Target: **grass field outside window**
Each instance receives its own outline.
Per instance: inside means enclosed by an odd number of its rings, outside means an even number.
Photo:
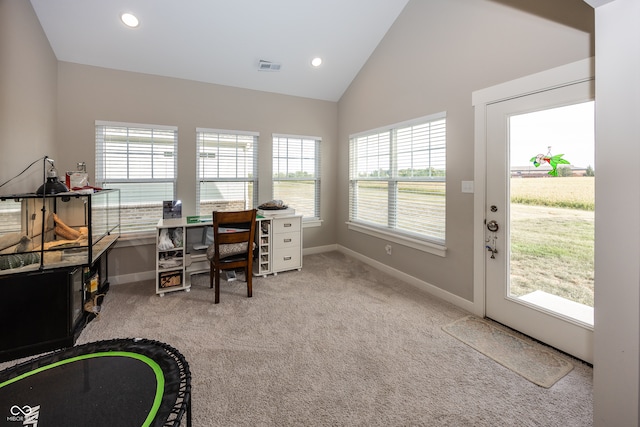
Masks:
[[[594,190],[594,177],[552,177],[547,178],[511,178],[511,282],[510,293],[514,296],[523,296],[538,289],[589,306],[593,307],[594,281],[594,209],[595,205]]]

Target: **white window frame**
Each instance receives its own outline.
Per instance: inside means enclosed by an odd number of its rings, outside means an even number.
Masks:
[[[177,182],[178,128],[174,126],[104,121],[96,120],[95,124],[96,140],[96,169],[95,174],[96,186],[106,188],[119,188],[121,192],[121,234],[126,235],[152,232],[162,216],[162,205],[164,200],[175,200]],[[104,137],[108,128],[119,129],[126,134],[126,147],[114,145],[107,147],[109,141]],[[129,135],[137,130],[151,133],[150,139],[145,139],[145,144],[151,143],[151,149],[139,151],[135,148],[136,138]],[[151,184],[155,187],[164,185],[164,190],[159,193],[157,199],[153,197],[154,191],[139,191],[141,185],[144,189],[145,184]],[[165,137],[172,134],[173,141],[169,144],[154,141],[154,132]],[[126,186],[131,186],[140,194],[127,196]],[[140,195],[149,197],[147,202],[140,200]],[[156,150],[156,146],[160,146],[161,153]],[[172,162],[165,161],[168,158],[172,158]],[[154,164],[163,166],[154,168]],[[116,136],[112,135],[115,142]]]
[[[440,256],[446,256],[446,111],[352,135],[349,138],[349,219],[347,223],[349,229],[370,235]],[[425,206],[433,207],[438,214],[434,216],[420,213],[415,213],[416,224],[423,218],[433,232],[424,231],[408,228],[398,225],[400,191],[398,185],[402,183],[421,185],[432,182],[441,196],[434,197],[434,201],[423,200]],[[379,215],[383,215],[387,218],[378,217],[375,221],[366,219],[366,214],[359,215],[358,208],[360,206],[358,198],[359,186],[368,181],[380,183],[387,186],[387,197],[381,203]],[[414,161],[410,154],[412,168],[427,167],[435,172],[430,177],[419,174],[412,176],[400,173],[402,167],[397,163],[406,161],[407,152],[399,152],[398,143],[400,137],[403,144],[409,142],[414,150],[428,155],[428,161],[424,158]],[[426,138],[414,138],[410,132],[415,128],[424,129],[426,124],[428,129]],[[379,162],[379,172],[375,175],[371,173],[371,167],[364,162]],[[362,176],[362,170],[368,170],[369,176]],[[370,151],[366,153],[357,153],[365,148]],[[364,203],[369,199],[359,200]],[[379,151],[371,152],[374,148]]]
[[[198,215],[208,216],[214,210],[241,210],[254,208],[258,203],[258,146],[259,132],[203,128],[196,128],[196,176],[197,180],[196,195],[196,211]],[[223,184],[246,183],[243,198],[245,206],[241,206],[237,203],[230,205],[217,203],[212,209],[201,213],[201,185],[206,182]],[[227,169],[222,170],[218,167],[212,169],[205,163],[210,160],[215,161],[219,160],[220,147],[210,146],[208,148],[204,146],[204,138],[206,134],[211,138],[219,138],[225,136],[235,139],[235,148],[233,142],[227,143],[237,152],[234,156],[237,160],[250,158],[253,162],[249,165],[241,162],[236,164],[236,168],[233,172]],[[250,139],[252,144],[247,151],[241,152],[243,143]],[[248,194],[248,184],[252,185],[252,194]],[[232,156],[226,156],[228,160]],[[216,171],[214,173],[207,170]]]
[[[281,200],[282,196],[275,193],[276,183],[293,182],[309,182],[313,187],[313,200],[309,201],[314,212],[310,215],[305,215],[299,208],[295,212],[303,214],[303,222],[308,223],[320,222],[321,218],[320,214],[321,200],[321,137],[273,133],[272,138],[272,160],[273,164],[272,175],[272,198]],[[308,168],[304,166],[305,161],[312,161],[313,174],[309,176],[288,176],[300,172],[306,172]],[[281,143],[285,144],[286,148],[280,153]],[[285,204],[290,204],[293,199],[284,200]],[[312,150],[302,150],[312,145]],[[313,158],[307,157],[311,151]],[[296,208],[295,201],[291,207]]]

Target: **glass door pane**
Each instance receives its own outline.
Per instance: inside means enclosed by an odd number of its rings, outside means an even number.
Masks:
[[[509,277],[508,296],[593,326],[594,256],[595,163],[594,148],[594,101],[560,107],[510,116],[509,121],[510,194]]]

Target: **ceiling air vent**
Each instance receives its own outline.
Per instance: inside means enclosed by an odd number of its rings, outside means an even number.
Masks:
[[[258,71],[279,71],[281,67],[281,64],[263,60],[260,60],[259,63]]]

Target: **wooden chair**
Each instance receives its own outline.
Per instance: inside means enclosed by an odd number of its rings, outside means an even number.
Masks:
[[[224,270],[234,270],[240,268],[244,268],[248,297],[252,297],[252,276],[254,239],[256,223],[256,209],[251,210],[227,212],[213,212],[213,243],[207,248],[207,257],[210,263],[210,289],[215,285],[215,304],[219,303],[220,281],[220,272]]]

